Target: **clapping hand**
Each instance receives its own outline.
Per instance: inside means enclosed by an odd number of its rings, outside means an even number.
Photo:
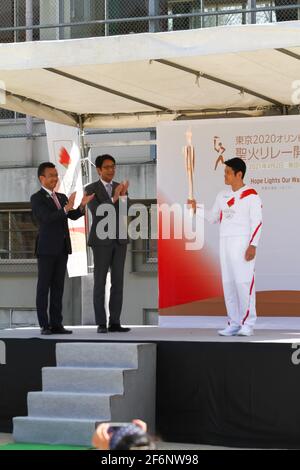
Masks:
[[[65,206],[64,208],[67,212],[73,209],[74,207],[75,200],[76,196],[76,192],[75,192],[71,194],[68,200],[68,202]]]
[[[85,207],[94,197],[95,195],[94,193],[90,195],[89,195],[86,193],[84,193],[84,195],[81,201],[80,205],[81,207]]]
[[[113,199],[113,203],[117,202],[123,190],[123,183],[120,183],[115,189]]]
[[[129,185],[129,184],[128,180],[123,180],[115,189],[113,199],[113,203],[117,202],[120,196],[126,196]]]
[[[129,181],[127,180],[125,180],[121,183],[123,187],[121,192],[120,195],[122,196],[126,196],[127,194],[128,189],[129,185]]]

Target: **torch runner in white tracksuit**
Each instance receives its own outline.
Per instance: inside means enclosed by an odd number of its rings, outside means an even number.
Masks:
[[[207,221],[220,224],[220,255],[223,289],[228,318],[228,326],[217,333],[223,336],[249,336],[253,334],[253,328],[256,321],[255,288],[254,272],[255,266],[256,249],[261,234],[262,224],[262,204],[256,190],[244,184],[243,180],[246,170],[246,165],[242,159],[235,158],[225,161],[225,184],[230,185],[232,190],[221,191],[217,196],[213,209],[206,214]],[[197,204],[193,204],[194,211]]]

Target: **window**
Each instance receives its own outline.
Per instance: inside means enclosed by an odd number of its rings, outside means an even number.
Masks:
[[[222,14],[222,11],[239,10],[247,8],[247,4],[242,2],[232,1],[233,2],[221,1],[206,1],[204,11],[207,12],[220,12],[220,15],[208,16],[204,17],[203,22],[203,27],[220,26],[226,25],[243,24],[247,23],[246,19],[245,14],[240,13],[226,14]]]
[[[94,20],[100,20],[104,18],[104,1],[96,2],[93,0],[71,0],[70,5],[70,21],[73,23],[86,22]],[[71,38],[81,38],[88,37],[99,36],[104,34],[104,29],[103,25],[93,25],[89,24],[85,25],[71,27]],[[60,31],[64,32],[65,28]],[[67,22],[65,17],[64,22]]]
[[[120,0],[111,0],[108,4],[108,17],[111,19],[134,18],[139,17],[144,17],[148,16],[148,0],[132,0],[128,1]],[[122,22],[109,25],[109,34],[112,35],[125,34],[147,32],[149,27],[148,21],[132,21],[128,22]]]
[[[294,21],[299,19],[298,16],[298,12],[299,4],[300,3],[295,0],[275,0],[273,4],[277,7],[288,6],[293,6],[294,4],[295,8],[293,9],[287,9],[277,10],[275,14],[277,22],[288,21]]]
[[[178,14],[191,13],[195,12],[200,11],[201,5],[197,0],[192,1],[186,0],[181,1],[175,0],[168,0],[168,14],[173,15]],[[182,18],[170,18],[168,22],[169,24],[169,30],[181,30],[190,29],[192,26],[193,17],[184,17]]]
[[[245,0],[160,0],[159,6],[166,5],[168,14],[172,14],[197,13],[201,12],[206,13],[211,13],[211,15],[201,17],[171,18],[168,21],[168,30],[172,30],[198,28],[225,25],[246,24],[251,22],[251,13],[232,13],[230,11],[250,8],[249,2]],[[285,5],[295,5],[295,9],[278,11],[276,13],[271,11],[258,12],[254,14],[254,20],[258,23],[266,23],[274,21],[298,20],[297,4],[296,0],[257,0],[256,3],[257,8]],[[224,11],[228,11],[230,13],[223,13]]]
[[[0,209],[0,261],[7,260],[27,260],[35,258],[34,252],[35,250],[35,243],[37,232],[37,228],[33,219],[32,212],[28,209]]]
[[[21,26],[26,26],[26,0],[6,0],[1,2],[0,28],[5,28]],[[0,43],[26,41],[26,34],[25,29],[16,31],[13,30],[9,31],[0,31]],[[40,0],[32,0],[33,16],[33,25],[38,25],[40,21]],[[33,40],[39,40],[39,28],[33,30]]]
[[[7,2],[2,2],[1,8],[0,23],[0,28],[10,27],[14,26],[14,2],[9,2],[5,1]],[[1,31],[0,34],[0,42],[13,42],[15,39],[14,31]]]
[[[140,204],[146,207],[148,219],[147,222],[147,227],[142,228],[147,230],[148,238],[139,238],[136,240],[131,240],[132,264],[132,272],[156,272],[157,270],[157,217],[156,200],[138,200],[130,201],[134,204]]]
[[[15,112],[9,110],[1,109],[0,110],[0,119],[3,120],[10,120],[15,119]]]
[[[13,120],[22,119],[26,118],[26,115],[16,112],[0,108],[0,120],[6,121],[7,120]]]

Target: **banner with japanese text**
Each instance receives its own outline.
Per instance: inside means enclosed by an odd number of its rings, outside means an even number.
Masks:
[[[257,251],[256,276],[258,326],[279,328],[299,324],[300,310],[300,253],[299,246],[300,224],[300,116],[270,117],[182,121],[159,124],[157,131],[158,149],[159,255],[159,294],[160,324],[164,326],[224,326],[225,307],[223,297],[219,260],[219,227],[205,222],[201,212],[212,207],[218,192],[226,188],[224,181],[224,161],[234,157],[242,158],[248,166],[244,182],[255,189],[261,197],[263,205],[263,227],[261,240]],[[198,205],[197,214],[193,216],[186,204],[188,199],[195,199]],[[167,218],[167,208],[169,208],[171,225],[170,236],[166,235],[164,226]],[[178,236],[178,215],[181,207],[181,236]]]
[[[75,208],[79,205],[83,195],[82,175],[81,168],[79,140],[79,132],[77,128],[62,125],[46,121],[46,126],[48,146],[50,161],[54,163],[57,169],[59,176],[59,182],[55,190],[63,193],[68,196],[76,191]],[[69,277],[83,276],[88,274],[87,261],[86,238],[85,218],[84,216],[75,221],[68,219],[69,228],[72,246],[72,255],[69,256],[67,268]]]

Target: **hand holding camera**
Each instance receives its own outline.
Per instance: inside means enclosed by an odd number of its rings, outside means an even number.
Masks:
[[[95,431],[92,440],[92,445],[96,448],[102,450],[108,450],[113,448],[116,443],[113,441],[119,440],[122,428],[124,431],[125,436],[127,431],[132,435],[133,430],[132,429],[133,425],[138,430],[134,431],[134,435],[136,432],[142,435],[146,434],[147,430],[147,426],[145,422],[139,419],[135,419],[130,423],[103,423],[95,422]]]

